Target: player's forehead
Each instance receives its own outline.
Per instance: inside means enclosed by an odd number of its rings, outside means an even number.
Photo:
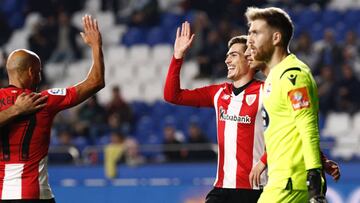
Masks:
[[[258,19],[251,21],[249,24],[249,30],[250,34],[251,32],[260,30],[264,29],[268,29],[269,27],[265,19]]]
[[[232,45],[229,49],[227,53],[227,55],[231,54],[232,53],[244,54],[245,53],[246,45],[242,43],[236,43]]]

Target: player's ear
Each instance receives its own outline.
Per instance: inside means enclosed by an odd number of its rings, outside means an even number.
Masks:
[[[31,66],[29,66],[27,70],[27,73],[29,78],[33,78],[35,73],[34,70],[35,69]]]
[[[280,32],[274,32],[273,35],[273,45],[276,46],[280,45],[281,43],[281,41],[282,37]]]

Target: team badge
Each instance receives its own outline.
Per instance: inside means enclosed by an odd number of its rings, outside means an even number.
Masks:
[[[293,109],[295,110],[299,110],[305,108],[309,108],[310,106],[309,95],[308,97],[307,88],[305,87],[301,87],[303,88],[298,88],[290,91],[288,94],[289,97],[291,101]]]
[[[64,88],[52,88],[54,89],[49,89],[48,92],[51,96],[52,95],[65,96],[66,94],[66,89]]]
[[[11,93],[15,94],[19,91],[16,90],[11,90]]]
[[[226,94],[221,97],[221,98],[225,100],[228,100],[230,97],[230,95],[226,95]]]
[[[271,87],[271,83],[267,83],[269,84],[266,84],[266,86],[264,90],[264,93],[267,97],[270,93],[272,88]]]
[[[256,94],[250,94],[252,95],[247,95],[245,101],[246,99],[246,103],[250,106],[255,102],[256,98]]]

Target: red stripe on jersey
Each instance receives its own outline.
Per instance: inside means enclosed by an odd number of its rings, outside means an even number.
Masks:
[[[255,130],[255,124],[248,124],[238,123],[238,127],[237,130],[238,134],[237,139],[237,152],[236,157],[238,165],[236,170],[236,188],[251,188],[249,181],[248,175],[250,172],[252,167],[253,161],[254,134]],[[250,116],[251,123],[255,123],[258,108],[259,90],[250,87],[245,90],[242,101],[242,105],[239,113],[239,117],[242,116]]]
[[[221,187],[223,186],[224,174],[224,160],[225,156],[224,145],[225,147],[224,140],[224,135],[225,121],[218,119],[220,115],[219,114],[219,107],[218,103],[219,101],[225,94],[222,90],[221,88],[219,91],[222,91],[217,98],[214,98],[215,101],[214,102],[216,108],[217,124],[217,128],[218,148],[218,172],[217,176],[218,176],[216,184],[215,182],[215,187]],[[227,109],[229,104],[228,102],[226,106],[226,103],[223,107]],[[215,94],[218,95],[218,94],[219,93]]]
[[[22,177],[22,199],[34,199],[39,198],[40,194],[39,183],[39,171],[38,173],[39,168],[38,164],[25,164],[24,167]]]
[[[3,183],[4,183],[3,179],[4,181],[5,171],[5,164],[0,164],[0,200],[2,199]]]

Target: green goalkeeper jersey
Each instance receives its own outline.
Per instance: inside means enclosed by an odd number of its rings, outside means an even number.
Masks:
[[[263,96],[263,102],[265,109],[263,113],[266,130],[264,134],[267,153],[268,171],[269,178],[267,186],[281,188],[285,189],[290,187],[295,190],[306,190],[307,170],[322,167],[321,163],[319,141],[318,114],[318,102],[317,87],[309,68],[293,54],[290,54],[271,70],[265,82]]]

